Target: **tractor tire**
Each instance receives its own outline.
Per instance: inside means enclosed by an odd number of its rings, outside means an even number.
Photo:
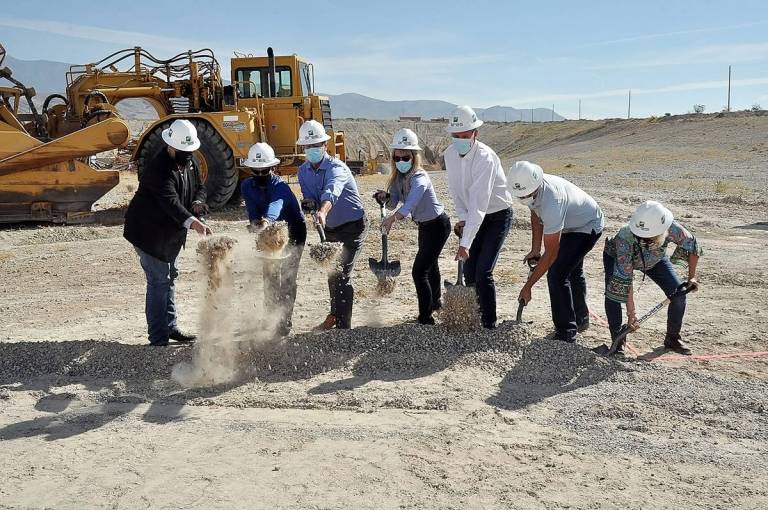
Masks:
[[[211,210],[216,210],[225,206],[237,189],[238,181],[238,171],[236,167],[232,150],[214,128],[205,121],[198,119],[189,119],[195,125],[201,144],[200,150],[194,152],[194,161],[201,173],[207,192],[207,204]],[[139,177],[147,165],[166,145],[161,136],[161,132],[171,125],[171,119],[159,125],[146,137],[137,157],[137,166]]]

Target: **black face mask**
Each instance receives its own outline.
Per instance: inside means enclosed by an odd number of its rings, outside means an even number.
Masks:
[[[257,187],[266,187],[269,183],[271,179],[271,175],[268,173],[264,175],[254,175],[254,181]]]
[[[193,156],[191,152],[176,150],[174,158],[175,163],[181,167],[186,167],[192,160]]]

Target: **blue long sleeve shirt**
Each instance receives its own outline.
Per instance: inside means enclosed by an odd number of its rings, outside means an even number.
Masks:
[[[399,202],[404,203],[396,212],[405,217],[411,214],[414,221],[418,223],[433,220],[443,213],[444,209],[438,200],[429,176],[426,172],[422,171],[414,172],[409,178],[409,182],[410,188],[406,194],[403,193],[403,178],[399,177],[398,179],[389,190],[390,198],[387,205],[390,209],[396,207]]]
[[[364,207],[357,188],[356,182],[349,168],[341,161],[326,154],[317,169],[313,168],[312,164],[306,160],[299,168],[298,178],[303,198],[314,200],[318,207],[324,201],[329,201],[332,207],[326,219],[326,223],[329,228],[335,228],[343,224],[363,218],[364,214]]]
[[[271,222],[280,221],[286,221],[289,225],[304,222],[304,217],[298,201],[288,184],[273,174],[269,183],[265,188],[257,186],[253,177],[246,178],[241,184],[241,193],[244,199],[249,220],[252,221],[264,218]]]

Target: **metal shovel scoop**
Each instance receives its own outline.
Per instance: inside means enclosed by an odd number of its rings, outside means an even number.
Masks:
[[[457,262],[457,279],[455,284],[447,280],[444,281],[444,287],[447,289],[456,286],[465,286],[463,270],[464,262],[462,259]]]
[[[638,325],[646,321],[669,304],[673,298],[679,295],[684,295],[692,291],[692,289],[687,282],[683,282],[663,301],[658,304],[637,320]],[[594,352],[603,356],[610,356],[614,354],[625,341],[627,336],[631,331],[628,324],[624,324],[621,328],[609,347],[603,344],[593,349]]]
[[[540,259],[537,257],[528,259],[527,262],[529,269],[528,275],[527,279],[529,279],[533,273]],[[522,314],[525,307],[526,303],[521,300],[519,302],[515,323],[518,324],[522,323]]]
[[[401,271],[401,265],[400,261],[389,261],[387,253],[388,247],[387,234],[382,231],[382,258],[379,262],[374,258],[369,258],[369,266],[371,270],[379,279],[389,277],[395,277],[399,275]],[[382,221],[385,217],[385,208],[384,204],[380,204],[381,217]]]

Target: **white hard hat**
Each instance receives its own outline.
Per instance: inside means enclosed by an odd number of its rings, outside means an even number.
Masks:
[[[530,195],[540,187],[543,181],[544,170],[537,164],[526,161],[516,161],[509,170],[507,174],[507,180],[510,191],[515,197],[520,198]]]
[[[636,209],[631,218],[629,224],[631,232],[637,236],[643,238],[652,238],[660,235],[667,231],[674,220],[673,214],[668,209],[658,202],[649,200],[643,203]]]
[[[188,152],[192,152],[198,149],[201,144],[197,134],[197,130],[193,123],[185,119],[175,119],[168,128],[163,130],[161,135],[166,144],[177,150]]]
[[[468,106],[458,106],[451,114],[446,131],[450,133],[458,133],[473,130],[479,127],[483,124],[483,121],[479,119],[472,108]]]
[[[260,142],[251,146],[246,159],[243,163],[245,166],[253,168],[267,168],[280,164],[280,159],[275,157],[275,153],[272,147],[268,143]]]
[[[296,145],[311,145],[329,140],[331,137],[326,132],[322,124],[315,120],[309,120],[302,124],[299,130],[299,138]]]
[[[418,138],[415,132],[407,128],[401,128],[394,134],[392,143],[389,149],[414,150],[422,150],[418,143]]]

